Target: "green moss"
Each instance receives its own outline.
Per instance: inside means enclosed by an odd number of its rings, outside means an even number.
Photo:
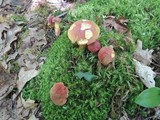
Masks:
[[[27,21],[24,16],[16,14],[12,14],[10,18],[12,18],[10,19],[16,22],[27,22]]]
[[[115,49],[116,53],[115,68],[111,66],[99,68],[97,66],[97,62],[98,60],[97,55],[90,53],[85,49],[79,49],[76,45],[72,45],[67,36],[67,30],[70,25],[75,21],[81,19],[89,19],[94,21],[101,26],[103,21],[103,15],[114,15],[117,17],[124,16],[129,19],[129,27],[132,32],[134,40],[140,39],[144,42],[145,48],[150,48],[160,42],[160,38],[158,34],[159,30],[158,15],[155,19],[154,17],[159,14],[157,1],[153,2],[146,0],[143,1],[139,0],[133,1],[125,0],[119,1],[115,0],[109,1],[95,0],[78,6],[73,12],[69,12],[67,17],[63,20],[67,20],[71,24],[65,24],[65,31],[53,44],[48,53],[48,57],[46,63],[42,66],[41,70],[40,75],[33,80],[29,84],[24,91],[25,97],[35,99],[41,101],[42,108],[43,114],[46,120],[101,120],[99,119],[105,120],[109,115],[113,118],[118,119],[121,115],[122,111],[125,110],[129,115],[134,117],[137,111],[145,111],[133,102],[135,98],[144,88],[144,87],[140,80],[134,75],[135,73],[134,66],[132,58],[132,54],[134,51],[134,44],[127,45],[123,39],[123,36],[115,32],[108,32],[107,33],[105,29],[101,28],[101,35],[99,39],[103,46],[108,45],[111,38],[115,39],[118,45],[125,49]],[[69,97],[67,103],[63,106],[55,106],[51,101],[49,95],[50,88],[54,85],[53,84],[60,81],[64,83],[69,89]],[[80,72],[90,72],[99,77],[90,82],[86,81],[87,80],[76,78],[75,73]],[[154,16],[153,19],[149,17]],[[146,112],[142,112],[143,115]]]

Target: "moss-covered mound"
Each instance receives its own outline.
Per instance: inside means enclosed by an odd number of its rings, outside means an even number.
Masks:
[[[85,49],[79,49],[79,47],[75,45],[72,45],[67,36],[67,31],[70,25],[66,25],[65,30],[66,30],[53,44],[51,48],[48,53],[48,57],[46,63],[43,65],[39,76],[32,80],[24,92],[26,97],[29,97],[41,101],[42,109],[45,120],[105,120],[109,115],[113,118],[119,118],[124,109],[130,116],[135,116],[136,112],[140,111],[140,107],[135,104],[134,101],[135,97],[143,90],[143,85],[135,75],[134,66],[132,58],[132,53],[134,52],[134,48],[133,44],[127,45],[123,39],[123,35],[121,35],[114,31],[110,32],[106,32],[106,30],[101,27],[101,34],[99,39],[103,46],[109,45],[109,39],[114,38],[120,47],[114,50],[116,53],[115,68],[111,66],[101,68],[97,66],[97,55],[89,52]],[[66,19],[72,23],[73,22],[80,19],[87,19],[95,21],[100,27],[101,26],[102,18],[103,14],[110,15],[116,15],[116,17],[124,16],[130,20],[129,25],[133,35],[134,40],[140,39],[144,41],[145,47],[154,46],[160,42],[157,32],[159,31],[158,24],[158,18],[155,19],[154,16],[158,15],[158,5],[156,2],[145,0],[143,1],[139,0],[133,1],[135,0],[122,0],[121,2],[116,0],[109,1],[103,0],[92,0],[79,7],[74,11],[67,16]],[[66,104],[62,106],[58,106],[54,105],[50,99],[49,93],[50,89],[56,82],[62,82],[68,87],[69,91],[69,95],[68,100]],[[75,74],[79,72],[90,72],[98,77],[90,82],[84,79],[79,79]]]

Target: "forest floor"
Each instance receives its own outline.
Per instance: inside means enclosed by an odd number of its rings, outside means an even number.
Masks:
[[[0,87],[0,117],[3,120],[15,120],[19,119],[36,120],[40,119],[51,120],[107,120],[115,119],[126,120],[139,120],[160,119],[160,107],[143,107],[135,103],[136,97],[144,90],[151,87],[160,87],[160,15],[159,0],[155,1],[141,0],[104,1],[100,0],[79,0],[76,2],[67,2],[59,0],[47,0],[47,3],[36,2],[39,0],[0,0]],[[113,62],[106,66],[101,65],[96,54],[88,51],[87,47],[80,48],[76,43],[72,44],[68,37],[67,31],[73,23],[82,19],[94,21],[99,26],[100,30],[100,34],[98,39],[102,47],[107,46],[112,46],[115,52],[115,58]],[[69,91],[67,101],[63,106],[57,106],[51,101],[49,92],[52,86],[59,82],[63,82]],[[48,16],[55,16],[61,18],[60,27],[60,34],[56,35],[54,26],[48,26]]]

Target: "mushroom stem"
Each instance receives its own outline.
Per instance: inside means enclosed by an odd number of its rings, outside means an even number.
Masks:
[[[85,48],[86,45],[79,45],[80,50],[81,49]]]
[[[55,22],[55,35],[58,36],[59,36],[61,31],[60,28],[60,23],[59,22]]]

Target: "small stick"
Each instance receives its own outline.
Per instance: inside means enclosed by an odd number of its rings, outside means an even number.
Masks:
[[[68,12],[64,12],[59,15],[55,17],[58,17],[60,18],[66,15],[67,13]]]
[[[157,66],[160,67],[160,65],[157,64],[152,62],[152,64]]]

